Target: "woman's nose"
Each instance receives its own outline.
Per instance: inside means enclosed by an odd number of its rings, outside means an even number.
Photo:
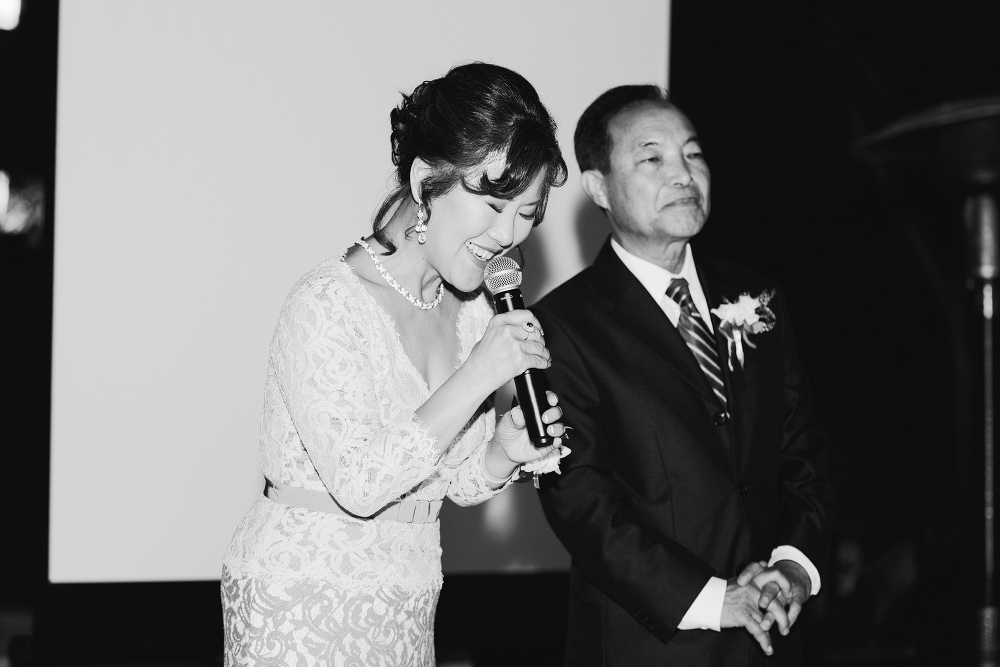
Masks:
[[[513,217],[501,215],[493,226],[488,230],[488,235],[504,249],[509,248],[513,242]]]

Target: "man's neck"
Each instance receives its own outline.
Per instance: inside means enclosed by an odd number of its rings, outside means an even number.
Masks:
[[[613,231],[613,238],[629,253],[639,258],[659,266],[673,274],[680,274],[683,268],[686,255],[688,239],[673,240],[662,244],[653,244],[644,239],[644,242],[637,242],[631,238]]]

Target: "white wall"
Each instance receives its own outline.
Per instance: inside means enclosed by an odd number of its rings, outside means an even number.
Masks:
[[[560,124],[560,140],[572,172],[568,185],[553,193],[546,220],[530,241],[527,296],[538,296],[575,273],[589,260],[604,229],[583,204],[572,152],[572,129],[579,114],[598,93],[626,81],[666,83],[669,0],[506,0],[502,3],[451,0],[379,2],[241,2],[217,0],[62,0],[60,26],[55,227],[55,277],[50,544],[50,579],[54,582],[216,579],[232,531],[263,485],[257,462],[257,434],[268,345],[280,304],[296,277],[368,231],[371,213],[387,190],[390,172],[388,114],[403,92],[465,60],[487,60],[510,67],[529,78]],[[559,568],[566,557],[536,525],[538,556],[514,541],[509,552],[490,548],[493,562],[472,549],[451,570]],[[537,517],[537,502],[522,489],[516,497]],[[487,508],[469,511],[470,520],[495,521]]]

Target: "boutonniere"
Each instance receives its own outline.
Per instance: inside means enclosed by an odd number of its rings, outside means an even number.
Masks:
[[[750,339],[751,335],[770,331],[774,326],[776,320],[775,315],[768,305],[774,294],[773,289],[761,293],[757,298],[750,297],[749,293],[743,293],[735,303],[725,299],[723,304],[710,311],[720,319],[719,328],[727,339],[729,354],[729,369],[733,370],[732,357],[735,355],[742,369],[745,360],[744,343],[751,348],[757,347]]]

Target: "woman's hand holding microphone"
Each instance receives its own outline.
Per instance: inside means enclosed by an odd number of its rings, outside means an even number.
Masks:
[[[472,362],[492,393],[528,369],[545,369],[551,365],[550,355],[545,345],[541,328],[537,320],[528,310],[519,309],[493,316],[482,338],[473,349],[466,363]],[[570,452],[561,444],[567,437],[566,426],[561,423],[562,412],[556,394],[547,390],[546,396],[549,407],[542,414],[546,434],[554,439],[552,445],[538,450],[530,441],[525,425],[525,419],[520,406],[516,406],[502,416],[497,425],[496,432],[485,453],[484,464],[488,479],[498,485],[506,481],[522,463],[529,472],[545,472],[558,469],[558,460]]]

